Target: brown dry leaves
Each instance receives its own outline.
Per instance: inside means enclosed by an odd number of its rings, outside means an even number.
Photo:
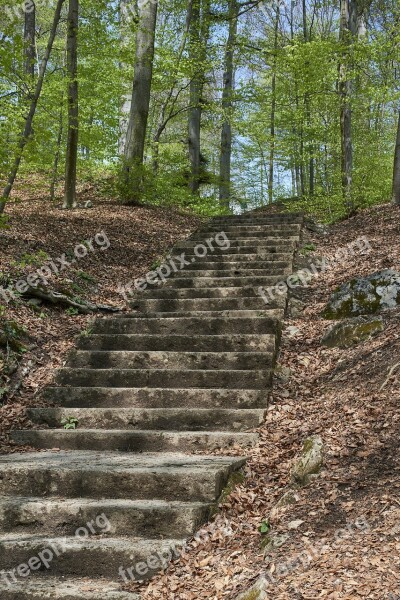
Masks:
[[[359,257],[319,276],[305,292],[303,300],[308,304],[302,318],[288,319],[287,326],[297,326],[301,332],[295,336],[285,335],[279,363],[292,371],[288,382],[277,378],[266,421],[260,430],[260,445],[251,452],[245,483],[236,488],[212,523],[208,524],[200,535],[201,541],[192,543],[180,560],[148,584],[133,584],[130,589],[142,592],[144,600],[194,600],[206,598],[210,600],[233,599],[263,573],[270,574],[269,598],[276,600],[315,599],[319,598],[384,600],[390,593],[400,594],[399,462],[398,450],[400,430],[398,379],[394,375],[383,391],[378,391],[386,378],[390,367],[399,361],[400,310],[384,314],[386,330],[373,340],[348,350],[327,349],[320,347],[320,340],[329,323],[320,318],[320,313],[332,290],[351,277],[390,267],[400,270],[400,210],[386,205],[365,212],[331,228],[327,237],[311,236],[319,255],[332,256],[336,250],[362,236],[367,236],[373,248],[372,255]],[[298,491],[298,502],[276,513],[271,520],[272,531],[277,534],[289,534],[289,540],[275,553],[264,559],[260,546],[259,524],[266,519],[288,485],[290,468],[306,437],[313,434],[321,434],[325,445],[325,467],[320,477],[309,487]],[[366,521],[369,529],[360,529],[354,524],[362,516]],[[289,529],[289,523],[296,521],[304,521],[298,528]],[[282,574],[289,561],[294,566]],[[309,559],[300,559],[308,551]]]

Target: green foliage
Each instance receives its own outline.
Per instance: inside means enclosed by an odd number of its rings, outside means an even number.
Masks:
[[[65,309],[65,313],[70,316],[75,316],[79,315],[79,310],[77,308],[73,307],[68,307],[70,308]]]
[[[263,535],[265,535],[269,533],[271,529],[271,524],[270,526],[269,520],[265,520],[263,521],[262,521],[259,527],[259,532]]]
[[[61,422],[62,425],[65,430],[76,430],[78,427],[78,421],[79,420],[74,417],[65,417]]]

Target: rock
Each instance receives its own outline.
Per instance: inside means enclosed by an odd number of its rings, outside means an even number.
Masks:
[[[400,273],[390,269],[371,274],[370,276],[356,278],[338,288],[331,296],[322,316],[327,319],[340,319],[362,315],[375,314],[383,310],[393,309],[400,305]]]
[[[290,326],[285,329],[285,333],[289,336],[287,337],[293,337],[300,333],[300,329],[298,327],[294,326]]]
[[[299,497],[293,490],[289,490],[283,494],[283,495],[276,504],[272,510],[270,516],[271,520],[275,518],[289,506],[294,505],[298,502]]]
[[[272,534],[265,537],[262,541],[262,547],[264,551],[264,556],[270,553],[275,551],[285,544],[290,537],[288,534]]]
[[[289,307],[290,315],[295,318],[301,316],[303,312],[305,307],[305,303],[300,300],[295,298],[291,298],[290,300]]]
[[[323,442],[320,436],[313,436],[305,440],[301,456],[295,464],[292,470],[291,479],[293,483],[302,486],[307,485],[312,479],[312,478],[320,473],[323,463]]]
[[[329,328],[321,340],[321,344],[328,347],[348,348],[364,341],[384,330],[384,326],[382,317],[372,317],[360,316],[340,322]]]
[[[93,207],[93,203],[89,200],[90,201],[86,201],[84,204],[84,208],[88,209]]]
[[[267,596],[267,591],[269,584],[267,580],[262,577],[248,590],[237,597],[236,600],[266,600]]]

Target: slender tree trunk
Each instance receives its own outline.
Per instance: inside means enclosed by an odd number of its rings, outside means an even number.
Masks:
[[[277,3],[275,24],[274,31],[274,54],[272,68],[271,97],[270,133],[270,143],[269,166],[268,191],[268,200],[270,204],[273,202],[274,180],[275,143],[275,129],[276,107],[276,75],[277,61],[278,39],[280,16],[280,7]]]
[[[210,22],[209,18],[210,0],[192,0],[190,8],[190,27],[189,31],[190,59],[195,71],[190,84],[190,106],[188,122],[188,138],[190,169],[189,187],[192,193],[196,194],[199,189],[201,181],[202,162],[201,149],[201,128],[203,93],[205,78],[205,64]]]
[[[51,182],[50,185],[50,200],[54,202],[55,196],[55,189],[57,180],[58,172],[58,168],[61,150],[61,146],[63,133],[63,97],[61,101],[61,106],[59,114],[59,125],[56,146],[56,151],[54,157]]]
[[[155,44],[155,33],[157,20],[158,0],[150,0],[139,6],[139,21],[136,36],[136,49],[132,95],[125,151],[125,181],[127,186],[125,199],[127,203],[137,203],[140,197],[140,189],[129,189],[133,183],[129,177],[136,168],[143,166],[146,136],[149,113],[152,81]]]
[[[398,125],[396,141],[395,154],[394,164],[393,181],[393,194],[392,201],[395,206],[400,206],[400,112],[399,110],[398,121]]]
[[[77,70],[78,64],[77,56],[78,42],[79,6],[79,0],[69,0],[69,9],[67,25],[68,29],[67,34],[67,75],[69,79],[68,86],[68,124],[67,141],[66,160],[64,208],[72,208],[76,206],[76,182],[77,166],[79,123],[78,90]]]
[[[51,53],[58,26],[60,20],[61,12],[64,0],[58,0],[47,46],[40,68],[39,75],[33,95],[29,111],[25,120],[24,128],[21,134],[15,158],[7,182],[0,199],[0,214],[2,214],[11,193],[15,180],[17,176],[23,153],[26,146],[32,133],[32,125],[42,88],[47,66]]]
[[[342,188],[343,196],[347,211],[351,213],[354,209],[352,197],[353,171],[353,152],[352,129],[352,109],[351,105],[352,83],[349,77],[348,71],[349,65],[349,55],[354,38],[354,31],[356,26],[354,16],[356,12],[356,6],[354,0],[341,0],[340,29],[340,39],[342,43],[344,56],[339,66],[339,93],[341,104],[340,125],[341,123],[341,158]]]
[[[237,0],[229,0],[229,31],[225,54],[225,64],[224,81],[222,97],[222,107],[224,118],[221,135],[220,172],[220,176],[219,195],[221,207],[229,209],[231,182],[232,137],[232,126],[231,122],[233,105],[232,98],[234,87],[234,51],[236,42],[238,19],[238,7]]]
[[[36,45],[36,7],[33,1],[32,2],[28,9],[25,9],[24,29],[24,73],[33,80],[35,76]]]

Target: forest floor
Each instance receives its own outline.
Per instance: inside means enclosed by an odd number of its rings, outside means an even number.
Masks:
[[[127,305],[118,288],[143,275],[178,241],[185,238],[198,227],[200,220],[171,208],[125,207],[96,195],[96,189],[86,186],[79,194],[80,206],[90,199],[94,208],[81,208],[71,211],[62,210],[41,197],[39,192],[32,196],[22,187],[16,195],[16,200],[7,206],[8,228],[0,230],[0,287],[23,279],[52,261],[61,271],[48,277],[48,288],[99,304],[107,304],[126,310]],[[76,311],[46,304],[32,305],[18,297],[9,303],[10,296],[0,297],[0,335],[6,326],[9,334],[22,336],[23,353],[15,352],[9,347],[0,347],[0,454],[22,450],[8,441],[8,431],[25,425],[25,407],[38,403],[34,396],[51,381],[54,370],[64,363],[77,335],[88,327],[93,315],[72,314]],[[86,257],[78,258],[74,254],[76,247],[91,239]],[[81,245],[77,254],[84,254]]]
[[[277,377],[266,421],[260,429],[261,443],[251,451],[244,482],[237,487],[222,506],[220,513],[188,545],[180,557],[167,571],[148,583],[134,583],[130,589],[142,592],[143,600],[209,600],[232,599],[249,588],[261,574],[268,580],[267,597],[276,600],[356,599],[393,600],[400,597],[400,464],[399,448],[400,428],[400,309],[384,313],[385,331],[369,341],[347,350],[328,349],[321,346],[320,339],[331,323],[322,319],[320,314],[331,292],[340,284],[357,275],[369,274],[385,268],[400,270],[400,210],[386,205],[365,211],[353,218],[329,228],[327,235],[310,234],[318,256],[332,257],[338,249],[366,235],[373,252],[356,256],[317,276],[302,293],[306,308],[300,316],[287,319],[279,362],[281,377]],[[307,437],[317,434],[322,437],[325,449],[324,467],[319,477],[307,487],[296,490],[297,502],[279,511],[272,510],[290,484],[290,470]],[[259,526],[264,521],[270,522],[270,534],[288,536],[287,541],[275,551],[264,554]],[[399,367],[388,380],[391,366]],[[245,595],[249,600],[257,596]]]

